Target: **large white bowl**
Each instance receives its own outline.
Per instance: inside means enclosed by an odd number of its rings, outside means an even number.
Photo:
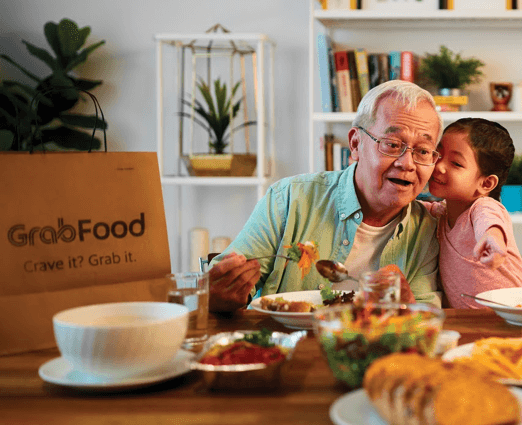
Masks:
[[[172,360],[180,348],[186,334],[188,323],[188,308],[178,304],[159,302],[125,302],[90,305],[66,310],[56,314],[53,318],[54,333],[58,347],[62,355],[72,366],[75,370],[92,375],[111,377],[123,377],[140,374],[160,367]]]
[[[522,305],[522,288],[502,288],[483,292],[476,295],[478,297],[488,300],[505,304],[510,307],[505,307],[486,301],[474,300],[479,304],[492,308],[498,316],[502,317],[505,321],[513,325],[522,326],[522,307],[515,307],[518,305]]]

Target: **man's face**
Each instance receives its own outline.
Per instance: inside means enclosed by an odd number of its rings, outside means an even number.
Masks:
[[[417,164],[413,160],[412,151],[408,150],[398,158],[387,156],[379,152],[377,143],[360,130],[352,128],[349,133],[350,143],[353,159],[358,161],[355,177],[356,186],[359,198],[365,217],[372,218],[382,217],[384,224],[393,218],[408,204],[417,197],[426,185],[435,167]],[[392,96],[381,101],[377,109],[376,122],[370,127],[365,130],[378,139],[385,137],[406,143],[411,148],[417,148],[421,147],[435,150],[439,126],[438,115],[428,102],[420,102],[414,110],[408,111],[404,106],[398,106],[396,101]]]

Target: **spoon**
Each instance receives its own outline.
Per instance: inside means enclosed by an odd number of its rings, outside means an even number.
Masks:
[[[351,279],[346,268],[342,263],[329,260],[320,260],[316,262],[316,268],[319,273],[330,281],[333,282],[340,282],[346,280]]]
[[[514,307],[509,305],[486,299],[479,297],[474,296],[467,294],[462,293],[461,296],[464,297],[468,297],[477,300],[495,304],[498,305],[511,308],[515,308]]]

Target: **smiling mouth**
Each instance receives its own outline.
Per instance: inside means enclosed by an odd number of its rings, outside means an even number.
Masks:
[[[412,182],[409,181],[396,178],[389,178],[389,180],[393,183],[406,187],[412,185]]]
[[[431,180],[437,184],[442,185],[446,184],[445,183],[437,179],[432,177]]]

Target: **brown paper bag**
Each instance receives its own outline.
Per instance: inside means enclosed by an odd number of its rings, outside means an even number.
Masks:
[[[161,184],[156,152],[97,152],[23,153],[7,152],[0,155],[0,355],[55,346],[52,324],[52,316],[63,309],[102,302],[165,300],[167,280],[163,277],[170,272],[170,259]]]

